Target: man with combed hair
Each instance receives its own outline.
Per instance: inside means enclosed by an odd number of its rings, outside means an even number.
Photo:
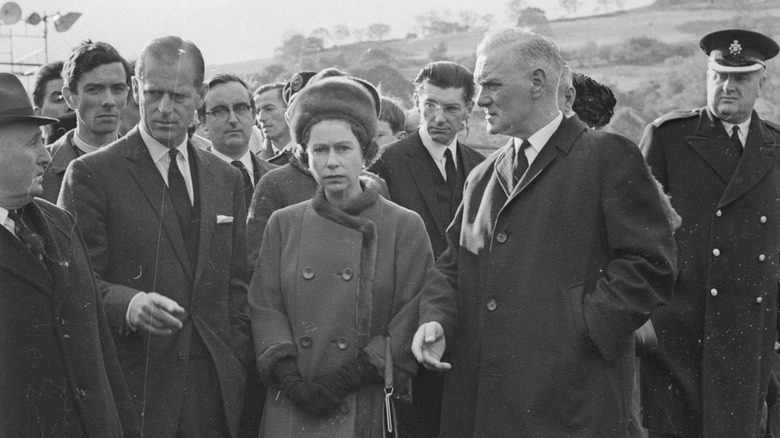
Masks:
[[[199,49],[191,42],[172,35],[151,40],[141,51],[132,82],[134,95],[139,103],[141,122],[125,136],[108,146],[72,161],[66,173],[59,202],[74,214],[79,225],[89,231],[85,237],[130,392],[146,437],[192,436],[197,437],[236,436],[244,393],[245,368],[254,360],[248,352],[247,284],[245,202],[241,172],[212,154],[193,146],[186,133],[205,92],[203,59]]]
[[[760,118],[753,107],[766,81],[766,61],[779,53],[778,44],[767,36],[747,30],[731,29],[709,33],[700,39],[700,47],[708,56],[706,108],[670,112],[647,126],[640,144],[650,168],[671,198],[671,202],[682,218],[682,225],[676,234],[681,269],[671,302],[652,316],[658,339],[658,350],[642,359],[641,368],[644,423],[653,438],[724,437],[756,437],[764,426],[765,404],[776,356],[778,297],[778,254],[780,250],[780,128]]]
[[[63,87],[62,92],[65,101],[76,113],[76,128],[69,131],[50,146],[52,161],[44,175],[43,184],[44,191],[43,198],[51,202],[56,203],[65,171],[69,163],[81,155],[91,152],[116,140],[121,114],[126,103],[129,88],[131,73],[130,66],[110,44],[103,42],[94,42],[87,40],[76,47],[66,61],[62,70]]]
[[[447,249],[437,262],[422,290],[419,327],[411,349],[427,369],[449,370],[445,382],[440,437],[567,437],[624,438],[638,431],[630,410],[634,363],[633,334],[657,307],[669,299],[676,272],[675,243],[660,195],[636,145],[617,135],[590,130],[575,117],[564,118],[558,106],[557,89],[563,65],[558,48],[551,40],[520,29],[509,29],[488,36],[478,45],[475,78],[481,88],[476,103],[485,110],[489,133],[509,135],[513,138],[472,171],[467,179],[462,202],[447,232]],[[446,347],[451,363],[440,361]]]
[[[255,92],[253,97],[256,109],[256,119],[265,139],[262,147],[257,155],[274,165],[286,165],[294,147],[291,142],[291,136],[285,116],[287,105],[283,98],[282,91],[285,86],[284,81],[261,85]]]

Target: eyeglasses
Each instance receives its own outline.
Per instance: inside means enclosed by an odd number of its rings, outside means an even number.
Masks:
[[[450,115],[459,115],[463,111],[463,107],[459,104],[442,104],[432,101],[427,101],[427,100],[423,102],[423,108],[425,112],[435,112],[441,109],[445,114]]]
[[[204,112],[208,115],[212,116],[215,120],[220,121],[225,121],[228,119],[231,112],[235,114],[237,118],[244,119],[251,116],[251,105],[244,103],[240,103],[232,106],[232,108],[225,106],[218,106],[209,111]]]

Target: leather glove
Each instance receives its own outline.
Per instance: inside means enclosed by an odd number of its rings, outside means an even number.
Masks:
[[[280,388],[287,398],[291,400],[296,406],[308,414],[317,417],[327,417],[334,413],[340,408],[342,400],[323,387],[322,385],[304,380],[297,364],[296,358],[289,356],[277,362],[274,368],[274,373]]]
[[[371,364],[365,352],[361,350],[358,354],[356,358],[345,364],[333,373],[320,376],[314,379],[313,383],[321,385],[331,393],[341,399],[365,386],[373,384],[379,384],[383,382],[375,367]]]

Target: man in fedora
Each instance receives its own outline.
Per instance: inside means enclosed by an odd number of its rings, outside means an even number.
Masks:
[[[753,108],[767,77],[766,61],[778,54],[778,43],[760,33],[737,29],[711,32],[700,39],[700,46],[709,59],[707,74],[707,106],[699,109],[671,112],[647,126],[640,145],[647,161],[683,221],[676,233],[680,271],[671,301],[652,315],[660,348],[641,360],[644,422],[652,437],[754,437],[763,426],[764,404],[776,355],[773,349],[777,335],[778,290],[777,279],[780,244],[780,170],[778,166],[780,133],[777,127],[760,118]]]
[[[14,74],[0,73],[0,225],[0,309],[0,436],[94,436],[107,437],[138,436],[140,431],[135,419],[127,389],[97,292],[88,253],[79,230],[68,213],[43,200],[33,198],[42,194],[41,176],[52,159],[44,146],[39,126],[55,123],[57,119],[33,115],[33,108],[21,83]]]

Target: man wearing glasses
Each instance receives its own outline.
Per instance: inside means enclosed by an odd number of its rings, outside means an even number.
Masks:
[[[463,129],[472,110],[475,88],[471,71],[457,63],[442,61],[428,64],[419,72],[415,82],[416,91],[415,98],[422,120],[417,130],[406,138],[388,146],[371,170],[386,181],[392,201],[416,212],[423,218],[434,252],[437,257],[446,249],[445,231],[452,219],[462,197],[463,186],[468,173],[484,159],[482,155],[457,140],[457,134]],[[438,432],[443,376],[422,371],[413,383],[413,397],[416,411],[419,415],[423,436],[437,436]]]
[[[240,170],[243,176],[246,205],[248,209],[255,186],[262,175],[275,167],[251,152],[249,146],[255,114],[255,106],[248,87],[244,81],[235,75],[227,74],[218,74],[209,81],[202,109],[204,113],[204,118],[213,147],[211,151],[220,158]]]

